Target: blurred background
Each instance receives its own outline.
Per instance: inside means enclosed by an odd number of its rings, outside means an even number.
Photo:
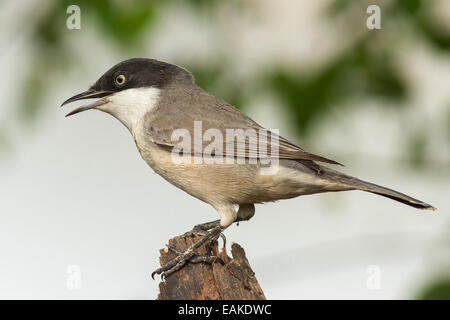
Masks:
[[[0,80],[0,298],[113,299],[155,299],[158,281],[152,281],[149,274],[158,267],[158,252],[169,238],[189,230],[194,224],[217,219],[215,210],[172,186],[152,171],[141,158],[128,131],[117,120],[98,111],[88,112],[69,118],[63,116],[75,107],[58,108],[63,100],[84,90],[115,63],[133,57],[152,57],[191,69],[200,86],[236,106],[263,125],[276,130],[307,150],[346,164],[342,171],[404,192],[438,207],[437,212],[422,212],[387,199],[360,192],[315,195],[258,206],[253,220],[227,229],[227,241],[241,243],[268,299],[395,299],[450,298],[450,2],[445,0],[416,0],[224,1],[201,0],[179,1],[101,1],[13,0],[0,2],[0,66],[4,73]],[[369,4],[378,4],[381,10],[381,30],[369,30],[366,25]],[[80,7],[81,28],[70,30],[66,25],[69,5]]]

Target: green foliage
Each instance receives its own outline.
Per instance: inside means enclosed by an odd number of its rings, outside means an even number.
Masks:
[[[450,278],[446,277],[437,278],[430,282],[418,295],[418,299],[425,300],[450,300]]]
[[[96,15],[101,27],[104,29],[105,33],[120,43],[122,48],[126,46],[140,43],[139,41],[144,32],[155,19],[156,6],[154,1],[127,1],[117,2],[102,0],[104,1],[87,1],[86,6],[82,7]]]
[[[396,66],[395,43],[388,35],[395,34],[394,26],[398,24],[429,43],[436,48],[445,52],[450,51],[450,34],[438,26],[428,5],[422,0],[379,1],[382,14],[382,27],[389,21],[390,30],[373,30],[360,34],[355,42],[331,61],[312,72],[294,68],[288,70],[282,65],[277,65],[251,79],[251,83],[237,83],[234,78],[225,76],[231,65],[224,56],[220,62],[202,61],[185,66],[193,72],[200,86],[238,107],[243,107],[252,96],[261,94],[262,90],[274,92],[284,102],[281,106],[287,108],[300,133],[306,133],[333,108],[345,108],[349,100],[370,97],[394,101],[400,105],[410,97],[405,82]],[[19,116],[30,124],[42,109],[42,99],[50,89],[45,74],[59,75],[78,64],[77,58],[67,48],[67,40],[76,32],[85,32],[84,27],[95,23],[107,38],[126,56],[142,51],[152,28],[171,6],[179,1],[134,0],[126,1],[57,0],[48,3],[34,27],[33,42],[36,57],[23,88],[22,104],[18,109]],[[343,17],[348,29],[365,28],[366,8],[374,1],[364,0],[335,0],[323,18],[328,19]],[[424,161],[423,153],[428,143],[426,135],[419,133],[413,135],[407,148],[412,164],[419,165]],[[190,0],[182,2],[190,4],[199,16],[212,18],[210,23],[214,23],[215,10],[221,2],[209,0]],[[82,30],[68,30],[65,26],[68,15],[65,10],[74,3],[81,8]],[[234,10],[246,10],[249,2],[233,0]]]
[[[227,81],[223,76],[228,65],[224,60],[220,63],[215,63],[210,65],[200,64],[193,64],[187,67],[195,77],[197,85],[206,90],[221,98],[237,108],[242,108],[245,104],[247,91],[242,89],[242,85],[234,81]]]
[[[448,109],[447,114],[447,135],[449,142],[450,140],[450,106],[449,104],[447,111]]]
[[[364,18],[366,8],[372,4],[380,5],[381,10],[382,20],[382,24],[387,21],[406,21],[410,30],[414,31],[416,35],[427,41],[436,48],[447,51],[450,50],[450,35],[449,31],[436,25],[436,20],[431,11],[433,5],[430,1],[424,0],[403,0],[381,1],[376,2],[369,0],[334,0],[328,9],[327,12],[330,17],[341,15],[346,16],[351,21],[352,8],[353,10],[356,6]]]
[[[437,26],[432,15],[429,11],[430,5],[429,1],[419,0],[398,0],[393,2],[390,13],[394,16],[399,15],[404,16],[414,29],[418,31],[422,37],[431,43],[435,47],[442,50],[450,50],[450,34],[444,29]]]
[[[94,19],[108,37],[117,43],[119,48],[124,51],[136,50],[143,44],[142,37],[147,29],[155,19],[156,5],[155,1],[136,0],[132,1],[114,1],[100,0],[94,1],[80,0],[75,3],[69,0],[61,0],[52,2],[37,23],[34,29],[32,40],[36,50],[35,54],[36,58],[29,72],[28,78],[24,84],[22,102],[18,110],[20,117],[29,123],[34,120],[42,107],[42,99],[49,90],[46,74],[59,74],[66,71],[77,64],[77,58],[69,53],[64,37],[69,37],[69,32],[80,32],[83,28],[83,22],[87,19]],[[71,31],[66,28],[66,20],[68,16],[66,12],[68,5],[77,4],[81,9],[82,23],[80,31],[76,30]]]
[[[0,128],[0,151],[4,151],[5,149],[9,149],[11,146],[11,144],[9,140],[9,137],[5,131],[4,128]]]
[[[407,153],[409,156],[409,163],[416,167],[419,167],[424,164],[425,160],[425,153],[426,149],[427,141],[426,135],[422,132],[418,132],[413,134],[408,142],[407,149]]]
[[[35,40],[49,46],[57,46],[61,45],[62,37],[69,32],[65,27],[66,20],[68,16],[66,12],[67,7],[73,4],[78,5],[81,9],[81,13],[84,20],[85,16],[95,20],[103,30],[105,34],[109,36],[114,40],[124,45],[122,47],[139,44],[140,38],[151,22],[153,22],[155,17],[156,5],[155,1],[136,0],[126,1],[118,1],[98,0],[94,1],[84,0],[79,0],[75,2],[68,0],[54,1],[39,22],[35,29]]]
[[[333,106],[340,105],[345,100],[367,95],[372,95],[379,98],[394,99],[404,99],[407,93],[403,80],[392,62],[388,52],[382,51],[374,51],[370,49],[370,38],[367,38],[345,52],[338,58],[321,70],[311,75],[307,75],[294,71],[285,71],[280,68],[268,75],[268,86],[274,89],[283,100],[295,118],[297,126],[300,132],[304,133]]]

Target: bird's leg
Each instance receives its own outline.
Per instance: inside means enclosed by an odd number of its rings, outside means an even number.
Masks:
[[[180,254],[176,257],[170,261],[164,266],[156,270],[151,274],[153,279],[155,274],[161,274],[161,278],[166,278],[183,267],[187,262],[193,260],[194,263],[203,262],[212,263],[216,261],[221,258],[212,256],[208,256],[204,257],[197,254],[195,250],[199,248],[203,245],[217,239],[225,228],[219,225],[213,228],[200,238],[200,240],[190,246],[187,250]]]
[[[247,221],[249,220],[254,216],[255,212],[255,208],[254,204],[241,204],[240,203],[239,208],[235,222],[239,224],[239,222],[243,221]],[[205,234],[205,231],[211,230],[213,228],[219,225],[220,225],[220,220],[216,220],[212,221],[200,224],[194,226],[192,230],[185,233],[184,235],[187,236],[194,234]],[[223,234],[221,234],[222,239],[223,238]]]

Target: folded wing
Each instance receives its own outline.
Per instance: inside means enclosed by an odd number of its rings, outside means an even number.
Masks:
[[[155,143],[168,148],[173,148],[179,142],[180,136],[174,135],[174,131],[190,135],[191,143],[191,155],[206,150],[207,146],[214,142],[217,147],[220,143],[222,147],[214,148],[214,155],[221,155],[225,157],[265,158],[278,156],[280,159],[309,160],[341,165],[337,162],[305,151],[288,140],[264,128],[247,116],[229,104],[201,90],[201,92],[184,99],[182,103],[178,101],[164,103],[160,108],[148,114],[145,124],[145,134]],[[190,108],[187,112],[181,108]],[[219,137],[223,141],[215,141]],[[197,148],[195,145],[197,140]]]

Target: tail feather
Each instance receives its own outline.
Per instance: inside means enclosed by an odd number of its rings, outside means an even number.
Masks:
[[[337,171],[333,170],[327,168],[325,175],[329,176],[326,178],[333,180],[347,190],[351,189],[356,190],[360,190],[383,196],[391,199],[405,204],[419,209],[436,210],[436,208],[424,202],[397,191],[375,184],[365,181],[359,179],[354,177],[343,174]]]
[[[436,210],[436,208],[427,203],[411,197],[400,192],[384,187],[374,184],[362,181],[364,186],[357,189],[369,192],[386,197],[416,208],[421,209],[432,210]]]

